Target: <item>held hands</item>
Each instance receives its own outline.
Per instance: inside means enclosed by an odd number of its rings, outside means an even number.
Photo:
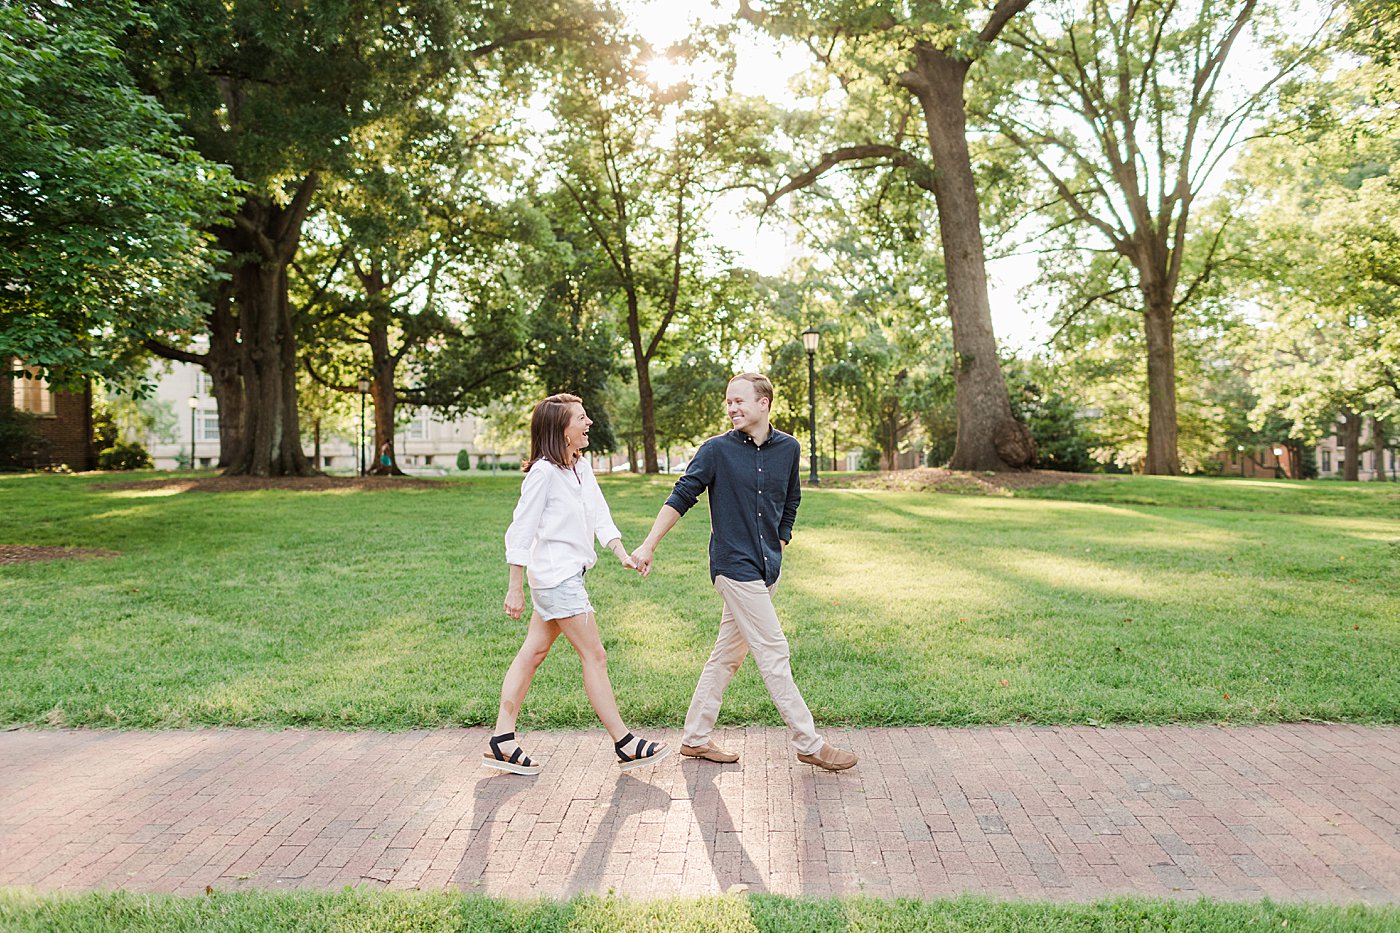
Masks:
[[[506,595],[503,608],[506,614],[511,618],[517,620],[522,617],[524,606],[524,598],[523,589],[519,587],[510,587]]]
[[[645,543],[633,551],[631,558],[634,566],[643,577],[648,576],[651,571],[654,548]]]
[[[624,568],[636,570],[639,569],[637,564],[632,556],[626,550],[619,538],[610,542],[608,546]]]

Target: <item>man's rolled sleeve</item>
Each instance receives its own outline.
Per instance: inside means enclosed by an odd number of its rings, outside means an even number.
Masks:
[[[665,503],[683,515],[698,502],[700,494],[711,485],[714,477],[714,462],[715,458],[710,441],[706,441],[697,451],[684,473],[676,482],[672,492]]]

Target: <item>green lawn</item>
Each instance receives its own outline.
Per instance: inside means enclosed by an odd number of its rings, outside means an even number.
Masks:
[[[857,725],[917,724],[1329,720],[1400,723],[1400,489],[1392,485],[1124,477],[998,497],[819,489],[806,494],[777,602],[792,643],[795,675],[820,723]],[[109,559],[0,565],[0,723],[137,727],[220,724],[392,729],[492,721],[502,676],[523,628],[500,611],[506,578],[502,541],[519,478],[476,477],[390,491],[179,493],[110,488],[110,477],[0,476],[0,544],[83,545],[121,552]],[[704,504],[664,542],[648,580],[603,561],[589,578],[622,711],[629,724],[678,726],[714,634],[719,607],[705,569]],[[592,726],[576,659],[562,641],[535,681],[520,722],[523,728]],[[638,543],[669,488],[669,480],[618,476],[603,481],[628,546]],[[779,723],[755,670],[747,664],[727,695],[721,723]]]
[[[119,892],[35,897],[0,890],[0,927],[12,931],[230,931],[296,930],[300,933],[327,931],[512,931],[590,933],[645,931],[728,933],[859,931],[947,931],[951,933],[1032,933],[1189,931],[1231,933],[1243,930],[1287,931],[1293,933],[1393,930],[1400,928],[1400,910],[1382,907],[1245,904],[1118,899],[1083,905],[1001,902],[972,897],[936,901],[790,898],[771,895],[643,901],[586,896],[565,902],[499,900],[464,894],[395,894],[350,890],[332,894],[241,893],[192,898],[149,896]]]

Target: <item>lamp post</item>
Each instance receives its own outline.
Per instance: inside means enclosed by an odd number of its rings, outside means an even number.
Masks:
[[[361,396],[360,429],[359,454],[359,472],[362,477],[366,474],[365,439],[366,395],[370,388],[370,380],[362,376],[358,381],[358,389]]]
[[[196,452],[196,419],[199,400],[197,396],[193,395],[188,398],[188,403],[191,412],[190,461],[190,465],[191,469],[197,469]]]
[[[1244,445],[1237,445],[1236,449],[1239,460],[1239,474],[1242,478],[1245,474],[1244,453],[1245,448]]]
[[[810,476],[808,481],[813,485],[819,485],[817,466],[815,406],[815,372],[814,359],[821,335],[817,329],[810,327],[802,333],[802,342],[807,354],[809,375]]]

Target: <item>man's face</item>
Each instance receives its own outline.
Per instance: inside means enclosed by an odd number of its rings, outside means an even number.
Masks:
[[[726,411],[733,427],[742,431],[746,431],[765,422],[768,416],[770,403],[767,398],[758,398],[754,384],[746,380],[734,380],[727,386],[726,403]]]

